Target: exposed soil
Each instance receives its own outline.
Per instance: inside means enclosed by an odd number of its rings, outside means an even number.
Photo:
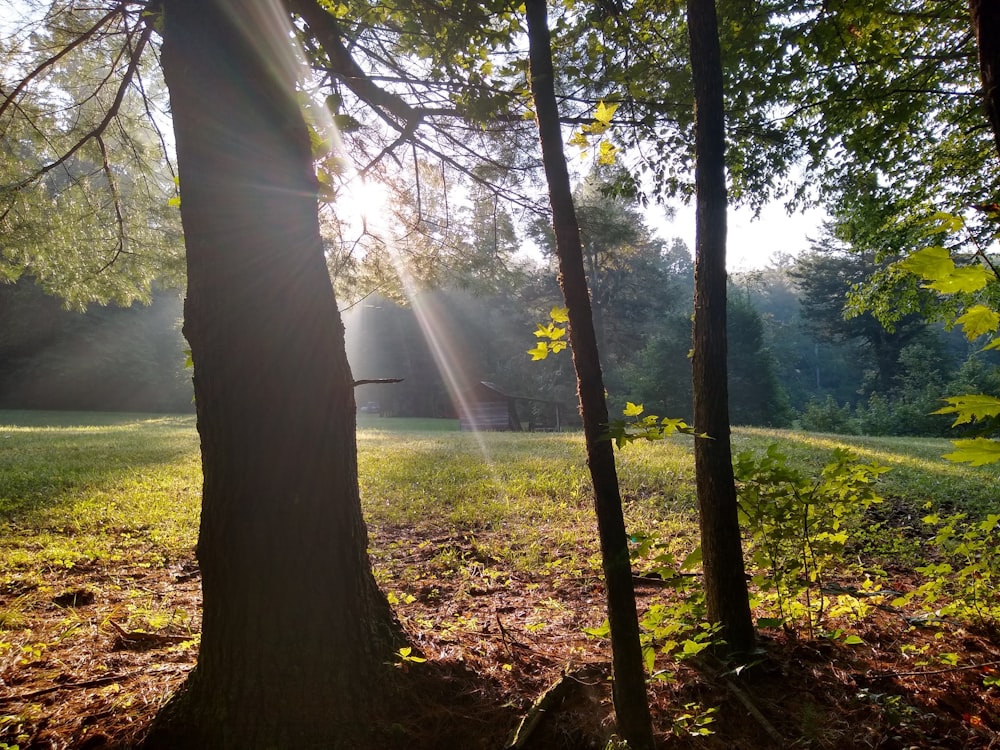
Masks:
[[[430,661],[397,665],[401,682],[416,686],[411,716],[398,716],[399,723],[409,726],[405,748],[501,748],[537,697],[559,683],[552,710],[546,711],[522,747],[550,750],[604,748],[614,731],[609,688],[607,643],[582,633],[604,620],[600,580],[591,573],[513,572],[481,549],[501,549],[501,540],[469,537],[408,538],[405,529],[372,530],[378,574],[412,637],[414,650]],[[656,668],[672,677],[650,683],[656,733],[664,748],[1000,748],[1000,692],[982,681],[1000,669],[998,635],[940,622],[924,629],[908,623],[902,613],[874,608],[862,618],[826,625],[863,638],[864,644],[846,645],[844,638],[816,637],[794,630],[764,631],[759,660],[737,674],[703,656],[681,662],[657,661]],[[0,582],[0,603],[8,614],[0,626],[0,748],[123,748],[133,746],[154,714],[195,664],[200,580],[192,558],[157,568],[107,562],[50,571]],[[656,581],[639,581],[637,590],[643,607],[666,596]],[[903,571],[889,583],[902,592],[915,584]],[[708,715],[712,734],[693,736],[697,720]],[[460,565],[441,565],[442,553]]]

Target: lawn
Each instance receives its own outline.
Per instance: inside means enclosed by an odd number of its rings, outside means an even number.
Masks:
[[[712,636],[698,625],[697,566],[680,567],[698,544],[690,441],[687,437],[627,446],[619,455],[619,472],[629,529],[636,542],[636,582],[651,670],[650,689],[657,733],[666,747],[949,747],[989,747],[1000,725],[994,677],[1000,654],[987,600],[978,601],[980,615],[949,611],[951,589],[897,601],[929,580],[914,568],[945,561],[923,516],[965,511],[959,534],[999,508],[995,470],[956,466],[940,459],[948,441],[852,438],[744,428],[736,432],[733,449],[762,455],[773,442],[808,476],[818,475],[838,445],[891,469],[876,484],[885,501],[844,519],[848,540],[812,593],[825,601],[822,613],[797,611],[778,624],[773,592],[755,591],[755,615],[765,623],[753,665],[720,664],[697,650]],[[0,413],[0,747],[127,747],[195,662],[199,630],[199,576],[194,554],[200,486],[198,443],[192,416]],[[491,685],[474,716],[451,716],[447,720],[479,722],[466,747],[499,747],[533,699],[568,673],[573,677],[561,709],[543,721],[528,747],[604,748],[609,734],[608,644],[601,636],[603,589],[581,434],[469,434],[457,432],[456,422],[392,420],[363,415],[358,434],[360,480],[375,573],[419,650],[434,663],[466,665]],[[764,545],[748,537],[748,550]],[[974,575],[991,575],[985,563]]]

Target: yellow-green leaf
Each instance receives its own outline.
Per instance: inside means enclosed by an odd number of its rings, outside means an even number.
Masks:
[[[929,247],[914,252],[905,259],[897,263],[897,267],[914,274],[925,280],[934,280],[947,276],[956,268],[948,250],[943,247]]]
[[[609,125],[619,105],[618,103],[605,104],[602,100],[598,104],[593,117],[602,124]]]
[[[644,409],[643,404],[636,404],[632,402],[628,402],[624,410],[624,415],[630,417],[639,415],[643,413]]]
[[[554,322],[559,323],[568,322],[569,319],[568,314],[568,308],[555,306],[550,310],[550,317]]]
[[[536,361],[546,359],[549,353],[549,348],[547,342],[540,342],[532,349],[526,351],[532,357],[532,361]]]
[[[938,414],[957,414],[954,426],[992,417],[1000,416],[1000,398],[980,394],[944,398],[948,405],[931,413]]]
[[[987,285],[994,278],[989,270],[980,265],[974,265],[954,269],[949,275],[926,284],[927,287],[943,294],[953,294],[962,292],[969,293],[978,291]]]
[[[599,147],[598,162],[602,165],[611,165],[615,164],[618,148],[608,141],[602,141]]]
[[[986,306],[981,304],[972,306],[965,314],[957,318],[956,323],[961,326],[968,340],[973,340],[985,334],[997,331],[1000,321],[1000,314]]]
[[[980,466],[1000,462],[1000,441],[983,438],[953,441],[956,450],[943,456],[949,460],[955,462],[968,463],[974,466]]]

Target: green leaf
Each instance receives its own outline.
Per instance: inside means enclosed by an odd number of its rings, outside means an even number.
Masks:
[[[845,645],[862,645],[866,642],[858,635],[853,634],[845,637],[843,641]]]
[[[699,545],[683,560],[680,566],[681,570],[689,570],[696,567],[702,563],[702,547]]]
[[[987,269],[979,265],[975,265],[955,269],[950,275],[924,285],[943,294],[970,293],[978,291],[987,285],[993,277]]]
[[[992,278],[991,273],[981,265],[974,265],[963,267],[956,266],[947,248],[936,246],[919,250],[897,264],[898,268],[917,275],[926,282],[924,286],[944,294],[952,294],[962,292],[970,293],[982,289]]]
[[[943,456],[952,462],[967,463],[973,466],[981,466],[1000,462],[1000,441],[983,438],[952,441],[956,450]]]
[[[654,670],[655,666],[655,659],[656,653],[654,647],[650,645],[643,646],[642,653],[643,659],[645,666],[647,672],[651,674]]]
[[[600,627],[592,628],[586,628],[582,631],[587,635],[598,638],[607,638],[610,634],[610,626],[609,622],[606,618]]]
[[[973,306],[964,314],[956,319],[956,323],[961,326],[968,340],[973,340],[983,335],[997,331],[1000,326],[1000,313],[980,304]]]
[[[690,639],[684,640],[682,651],[684,655],[689,656],[696,655],[711,645],[711,641],[703,641],[701,642]]]
[[[936,212],[926,220],[926,223],[936,225],[932,228],[936,231],[943,231],[953,233],[961,231],[965,225],[965,221],[962,216],[941,211]]]
[[[944,398],[949,405],[933,412],[933,414],[958,414],[953,426],[993,417],[1000,416],[1000,398],[979,394]]]
[[[935,280],[946,276],[954,270],[955,266],[948,250],[943,247],[929,247],[914,252],[905,259],[897,263],[897,267],[909,272],[925,280]]]

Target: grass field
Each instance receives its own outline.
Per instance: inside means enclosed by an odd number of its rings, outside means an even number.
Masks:
[[[198,637],[198,575],[194,556],[200,496],[200,462],[193,416],[0,412],[0,747],[74,746],[101,734],[111,746],[135,735],[194,662]],[[603,618],[599,559],[581,434],[470,434],[458,432],[455,421],[383,419],[361,414],[358,434],[360,483],[377,577],[423,652],[437,659],[461,658],[504,684],[513,707],[525,706],[567,663],[606,662],[606,643],[582,634]],[[995,705],[956,717],[932,707],[925,687],[897,676],[887,684],[844,684],[849,670],[920,672],[919,659],[889,639],[903,639],[922,655],[941,651],[967,668],[950,681],[938,679],[938,692],[992,694],[968,663],[1000,660],[995,636],[957,624],[926,634],[869,610],[832,623],[817,636],[788,626],[763,637],[772,663],[825,687],[798,712],[816,712],[808,727],[778,703],[799,678],[785,674],[783,687],[758,692],[779,733],[805,747],[869,747],[885,729],[905,739],[934,728],[939,746],[969,746],[996,734]],[[845,582],[881,570],[879,586],[913,585],[926,534],[918,529],[928,507],[968,511],[973,519],[1000,510],[996,469],[970,469],[940,459],[951,444],[940,440],[851,438],[745,428],[734,436],[734,450],[761,453],[776,442],[794,464],[818,473],[838,445],[892,469],[878,483],[891,511],[861,523],[843,578]],[[690,439],[631,445],[619,454],[619,473],[630,534],[652,536],[680,560],[698,545]],[[696,739],[697,723],[733,698],[695,666],[658,656],[657,673],[672,675],[653,690],[658,735],[673,746],[756,747],[752,726],[716,724],[717,733]],[[842,629],[857,632],[868,650],[850,649],[827,636]],[[643,609],[655,608],[664,592],[643,582],[639,596]],[[838,715],[851,710],[867,730],[843,726]],[[816,636],[806,657],[797,651]]]

